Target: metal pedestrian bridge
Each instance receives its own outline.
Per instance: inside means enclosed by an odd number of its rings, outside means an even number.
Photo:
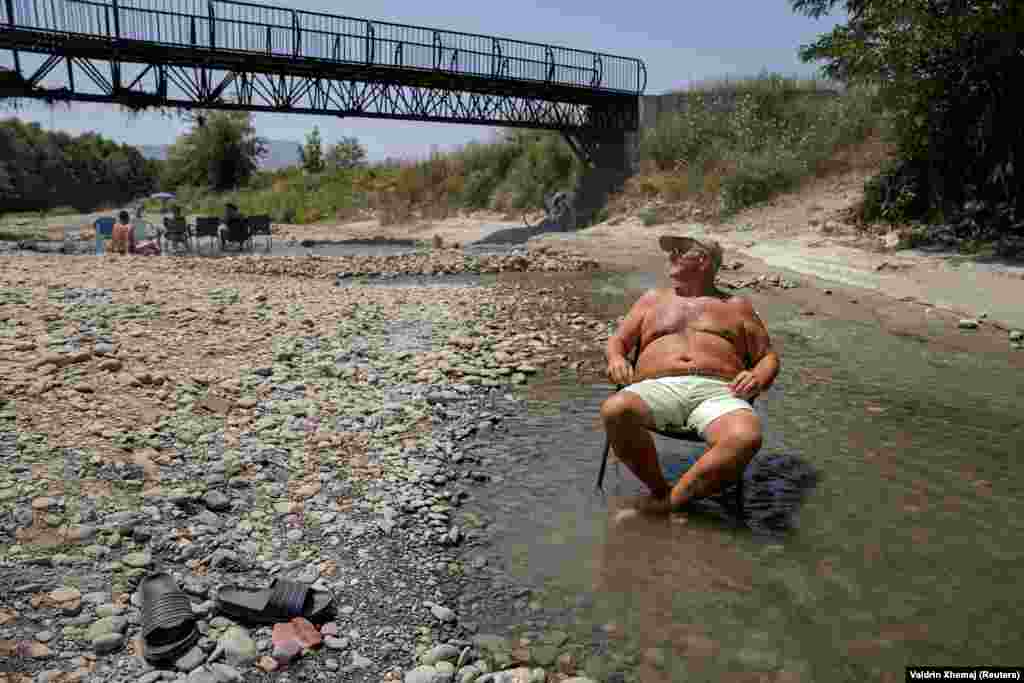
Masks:
[[[298,113],[475,124],[559,130],[584,153],[594,140],[638,130],[639,98],[646,85],[646,66],[638,59],[508,39],[225,0],[0,0],[0,91],[0,97],[113,103],[134,108],[167,107]]]

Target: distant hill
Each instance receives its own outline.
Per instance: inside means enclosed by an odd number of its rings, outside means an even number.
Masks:
[[[280,140],[269,140],[266,145],[267,153],[261,160],[260,164],[261,168],[273,170],[299,163],[300,143]],[[136,147],[145,158],[161,160],[166,160],[170,145],[140,145]]]

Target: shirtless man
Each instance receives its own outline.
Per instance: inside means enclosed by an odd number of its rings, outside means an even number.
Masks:
[[[772,385],[779,371],[779,357],[772,349],[767,330],[748,299],[726,295],[715,288],[714,279],[722,260],[722,248],[715,242],[699,242],[693,238],[665,236],[658,243],[669,255],[668,274],[673,287],[648,291],[637,301],[607,345],[608,376],[615,384],[628,385],[605,401],[600,412],[614,453],[649,489],[652,496],[641,505],[641,511],[666,512],[720,491],[723,485],[735,481],[762,445],[761,422],[748,401]],[[664,477],[649,426],[664,429],[695,428],[710,447],[672,488]],[[628,358],[637,342],[641,350],[635,372]]]

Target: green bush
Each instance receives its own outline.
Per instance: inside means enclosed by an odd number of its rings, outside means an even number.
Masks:
[[[794,189],[806,174],[806,166],[798,159],[767,154],[744,158],[737,166],[736,170],[722,179],[721,190],[721,202],[724,213],[729,214],[749,206],[765,201],[778,194]]]
[[[728,213],[762,202],[781,192],[790,191],[843,146],[861,142],[884,125],[874,92],[868,88],[849,89],[840,96],[813,93],[822,89],[822,83],[765,73],[753,78],[704,86],[688,94],[685,110],[662,116],[653,129],[646,132],[641,142],[641,160],[660,174],[687,173],[686,183],[669,183],[664,177],[654,187],[685,187],[689,193],[707,195]],[[713,98],[732,97],[733,107],[726,109]]]

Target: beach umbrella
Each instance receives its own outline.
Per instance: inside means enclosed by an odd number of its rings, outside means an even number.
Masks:
[[[167,202],[171,199],[175,199],[175,194],[167,192],[160,192],[160,193],[151,194],[151,198],[158,199],[161,201],[161,212],[163,213],[167,211]]]

